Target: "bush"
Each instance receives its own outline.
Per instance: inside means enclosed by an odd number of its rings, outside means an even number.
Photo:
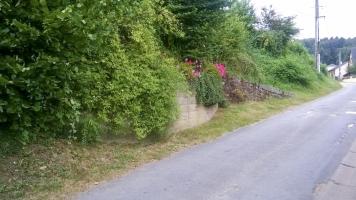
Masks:
[[[205,106],[211,106],[217,104],[225,105],[225,99],[223,91],[222,80],[221,78],[214,67],[208,67],[205,71],[201,73],[201,76],[193,81],[193,85],[196,93],[196,97],[197,101]]]
[[[51,1],[17,1],[6,0],[0,2],[0,36],[5,39],[0,42],[0,61],[2,65],[0,72],[0,121],[1,137],[11,137],[26,142],[41,137],[66,137],[81,138],[85,143],[98,137],[98,121],[109,125],[128,126],[133,130],[138,138],[144,138],[148,135],[162,133],[171,120],[175,119],[175,96],[178,83],[181,79],[172,59],[163,55],[159,37],[169,31],[168,27],[175,29],[175,20],[160,3],[148,0],[131,0],[115,1],[111,0],[95,1],[85,0],[78,2],[57,0]],[[83,116],[88,114],[91,116],[89,120]]]
[[[180,63],[178,66],[179,71],[180,71],[188,82],[190,82],[195,78],[193,72],[194,70],[194,66],[190,64],[186,63]]]
[[[76,132],[75,125],[78,121],[83,103],[79,98],[82,94],[81,89],[84,85],[79,84],[84,78],[80,73],[86,73],[100,61],[97,49],[89,48],[94,44],[100,49],[107,41],[103,40],[93,41],[88,38],[93,30],[78,19],[79,15],[85,15],[83,8],[77,8],[77,12],[72,12],[75,6],[54,1],[46,5],[44,0],[40,3],[36,1],[17,2],[3,1],[0,12],[2,22],[0,26],[2,37],[7,39],[0,43],[0,60],[3,65],[1,69],[1,78],[0,93],[1,101],[0,126],[2,133],[25,142],[44,134],[49,137],[53,137],[59,134],[72,134]],[[106,25],[92,24],[101,28]],[[91,19],[86,19],[89,24]]]
[[[327,65],[323,64],[321,66],[321,72],[324,76],[328,76]]]
[[[277,57],[273,57],[265,54],[257,53],[255,55],[259,68],[260,74],[263,74],[262,81],[268,84],[271,84],[275,86],[282,87],[285,85],[300,85],[306,87],[310,86],[311,82],[318,80],[316,71],[313,68],[313,61],[311,57],[304,48],[300,46],[301,45],[293,42],[289,44],[285,55]]]
[[[270,73],[273,77],[276,82],[288,83],[293,84],[305,86],[308,86],[312,80],[311,76],[310,78],[310,73],[314,73],[311,68],[311,67],[307,65],[307,66],[304,65],[297,60],[300,58],[296,58],[292,56],[288,56],[283,58],[282,58],[273,66],[269,69]]]
[[[352,75],[355,75],[356,73],[356,65],[352,65],[354,66],[351,66],[348,72]]]

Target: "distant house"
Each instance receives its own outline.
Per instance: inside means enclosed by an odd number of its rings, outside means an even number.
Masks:
[[[327,71],[330,71],[336,68],[338,66],[334,64],[330,64],[332,65],[329,65],[326,67]]]
[[[350,76],[349,69],[354,65],[356,65],[356,48],[352,48],[350,53],[349,60],[346,62],[342,63],[338,65],[330,64],[332,65],[327,66],[327,68],[326,68],[330,77],[335,78],[333,79],[341,80],[349,76]]]
[[[347,74],[348,76],[348,71],[350,63],[351,62],[345,62],[339,65],[331,65],[327,66],[327,69],[329,76],[333,78],[338,80],[342,80]]]

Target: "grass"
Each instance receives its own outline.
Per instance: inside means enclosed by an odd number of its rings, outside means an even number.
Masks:
[[[164,158],[172,153],[194,145],[210,141],[228,132],[261,120],[288,108],[314,99],[327,94],[340,88],[339,84],[330,80],[324,80],[322,84],[314,85],[310,88],[293,88],[294,97],[286,99],[271,99],[261,102],[248,102],[240,104],[234,104],[225,109],[220,109],[211,121],[199,127],[187,130],[160,141],[147,141],[139,142],[129,138],[115,138],[92,145],[83,145],[66,140],[53,140],[40,144],[34,144],[23,147],[15,153],[0,153],[0,199],[66,199],[77,192],[85,190],[103,181],[116,178],[143,164]]]

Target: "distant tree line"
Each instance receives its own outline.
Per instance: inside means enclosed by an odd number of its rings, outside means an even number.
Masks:
[[[321,62],[325,64],[338,64],[339,60],[339,53],[341,50],[341,56],[342,62],[346,62],[349,58],[351,48],[356,47],[356,37],[354,38],[348,38],[348,39],[336,37],[332,37],[330,38],[325,38],[321,39]],[[311,38],[312,39],[305,39],[300,41],[305,45],[305,46],[311,54],[313,54],[315,49],[314,44],[315,39]]]

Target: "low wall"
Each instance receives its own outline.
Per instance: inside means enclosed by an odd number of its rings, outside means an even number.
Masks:
[[[224,89],[226,97],[230,102],[237,103],[245,101],[258,101],[266,99],[270,97],[283,98],[292,96],[293,94],[283,91],[277,88],[275,88],[271,86],[255,84],[247,81],[237,79],[237,78],[232,77],[225,79]]]
[[[179,107],[180,113],[179,117],[174,123],[170,129],[170,132],[174,133],[182,131],[186,129],[192,128],[200,125],[206,122],[210,121],[215,114],[218,109],[218,105],[207,107],[198,104],[194,95],[186,94],[182,93],[177,95],[177,100]]]

